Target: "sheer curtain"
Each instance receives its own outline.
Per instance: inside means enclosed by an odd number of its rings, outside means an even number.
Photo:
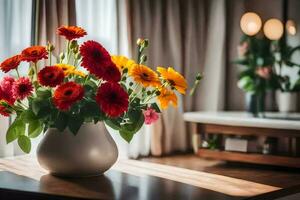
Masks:
[[[16,54],[20,53],[20,51],[26,47],[30,46],[31,40],[31,30],[32,8],[32,0],[0,0],[0,50],[0,60],[3,61],[4,59]],[[21,153],[17,145],[13,144],[6,145],[6,141],[5,137],[6,133],[9,123],[9,119],[4,117],[0,116],[0,157],[17,155]],[[27,64],[23,63],[20,68],[23,73],[27,70]],[[0,72],[0,79],[5,75]]]
[[[87,32],[89,34],[78,42],[82,42],[89,39],[99,41],[112,55],[116,54],[130,57],[129,46],[127,31],[127,23],[126,0],[76,0],[76,17],[77,25],[83,27]],[[116,142],[119,149],[120,157],[132,157],[134,158],[140,155],[148,155],[150,148],[150,132],[144,126],[141,131],[135,135],[134,139],[128,144],[122,139],[118,133],[110,129],[112,136]]]

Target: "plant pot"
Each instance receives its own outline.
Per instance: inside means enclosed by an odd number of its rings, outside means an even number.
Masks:
[[[293,92],[287,92],[277,91],[276,93],[276,97],[278,108],[280,112],[296,112],[297,110],[297,93]]]
[[[97,124],[87,123],[83,124],[79,130],[76,136],[66,129],[62,132],[55,128],[48,129],[39,145],[37,149],[37,155],[38,161],[42,167],[49,171],[51,174],[66,177],[83,177],[101,175],[106,171],[116,162],[118,155],[118,150],[116,144],[107,130],[103,122],[98,122]]]

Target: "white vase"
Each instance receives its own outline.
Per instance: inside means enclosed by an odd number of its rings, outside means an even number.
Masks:
[[[97,124],[91,123],[86,123],[81,126],[76,136],[67,129],[61,132],[55,128],[48,129],[39,145],[37,149],[37,158],[40,165],[54,175],[69,177],[80,177],[93,176],[102,174],[110,168],[116,161],[118,157],[118,150],[116,144],[102,122],[98,122]]]
[[[296,112],[297,110],[297,93],[293,92],[287,92],[277,91],[276,93],[276,97],[278,108],[280,112]]]

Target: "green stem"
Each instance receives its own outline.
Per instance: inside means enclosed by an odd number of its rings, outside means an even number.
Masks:
[[[49,64],[51,67],[52,61],[51,63],[52,59],[52,52],[50,50],[49,55]]]
[[[16,70],[18,78],[20,78],[20,75],[18,69],[16,67]]]
[[[34,64],[34,68],[36,81],[38,80],[38,67],[36,61]]]

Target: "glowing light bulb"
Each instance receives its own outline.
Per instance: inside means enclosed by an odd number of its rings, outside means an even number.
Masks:
[[[240,26],[243,32],[247,35],[252,36],[258,33],[261,28],[262,24],[262,22],[260,18],[256,13],[252,12],[246,12],[242,17],[240,21]]]
[[[288,20],[286,23],[286,28],[287,32],[291,35],[296,35],[297,30],[296,29],[296,25],[294,21],[292,20]]]
[[[283,26],[282,22],[280,20],[273,18],[265,22],[263,29],[265,35],[268,39],[273,40],[277,40],[281,38],[283,34],[284,29]]]

